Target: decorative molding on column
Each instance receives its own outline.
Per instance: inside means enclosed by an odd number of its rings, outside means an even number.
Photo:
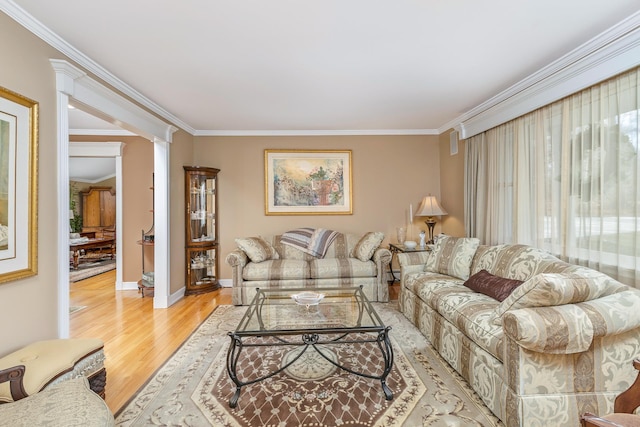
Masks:
[[[50,61],[56,73],[57,84],[61,84],[61,90],[73,98],[70,101],[71,105],[77,105],[83,110],[110,123],[130,131],[152,141],[155,137],[162,137],[166,142],[171,142],[173,134],[178,128],[163,121],[147,111],[93,79],[86,73],[64,60],[52,59]]]

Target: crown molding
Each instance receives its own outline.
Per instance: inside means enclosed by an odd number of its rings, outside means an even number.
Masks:
[[[352,135],[439,135],[453,128],[458,130],[462,140],[520,116],[636,66],[640,65],[640,12],[635,13],[557,60],[463,114],[436,129],[368,130],[197,130],[133,88],[71,45],[25,11],[11,0],[0,0],[0,10],[38,37],[87,70],[149,110],[194,136],[329,136]]]
[[[465,139],[556,101],[632,68],[640,65],[640,11],[632,15],[555,61],[469,111],[439,128],[440,134],[452,128],[459,130],[461,138]]]
[[[199,130],[194,133],[194,136],[365,136],[388,135],[439,135],[438,129],[381,129],[379,130]]]
[[[5,13],[25,28],[76,63],[122,93],[126,95],[141,105],[173,124],[192,134],[195,134],[195,129],[176,116],[166,110],[159,105],[136,90],[67,42],[11,0],[0,0],[0,10]]]
[[[112,157],[121,156],[124,148],[126,144],[120,141],[100,142],[92,142],[70,141],[69,144],[69,149],[68,156],[87,157]]]
[[[69,129],[69,135],[80,136],[84,135],[99,136],[135,136],[138,134],[122,129],[114,129],[110,130],[104,129]]]

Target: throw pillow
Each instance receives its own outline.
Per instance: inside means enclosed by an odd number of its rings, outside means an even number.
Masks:
[[[482,270],[472,276],[463,284],[472,290],[483,294],[502,302],[519,286],[523,283],[523,281],[499,277],[492,274],[486,270]]]
[[[247,238],[238,238],[234,240],[238,246],[249,258],[252,262],[257,263],[272,259],[279,259],[279,254],[272,245],[261,237],[251,237]]]
[[[535,275],[513,291],[494,311],[494,324],[501,324],[502,316],[509,310],[531,307],[546,307],[577,303],[587,301],[601,297],[610,290],[610,278],[602,273],[596,272],[589,276],[573,273],[543,273]]]
[[[438,240],[432,252],[428,258],[423,270],[451,276],[464,280],[469,279],[472,259],[479,245],[479,239],[475,238],[457,238],[448,236]]]
[[[367,232],[358,242],[355,246],[351,253],[351,257],[354,257],[364,262],[370,260],[375,252],[382,242],[384,238],[384,234],[381,232]]]

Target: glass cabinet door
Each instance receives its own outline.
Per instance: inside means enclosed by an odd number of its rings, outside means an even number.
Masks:
[[[192,242],[211,242],[216,240],[215,230],[216,184],[216,177],[212,176],[193,174],[191,178],[189,194],[190,200],[189,222],[190,226],[188,239]]]
[[[217,283],[216,271],[217,272],[216,266],[217,262],[216,257],[216,249],[198,249],[190,248],[188,251],[188,264],[189,274],[186,276],[190,278],[190,283],[186,284],[195,292],[197,292],[198,288],[205,288]]]
[[[185,295],[214,291],[220,287],[218,278],[219,264],[217,257],[219,246],[217,239],[219,217],[217,216],[218,200],[217,175],[220,169],[196,166],[184,166],[185,173],[186,235],[186,272]]]

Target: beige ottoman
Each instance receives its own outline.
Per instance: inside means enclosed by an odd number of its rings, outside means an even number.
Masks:
[[[15,367],[24,366],[24,375],[20,385],[17,381],[0,383],[0,402],[11,402],[37,393],[53,385],[72,378],[83,377],[88,379],[91,389],[97,394],[104,398],[104,390],[106,383],[106,371],[104,367],[105,358],[102,341],[98,339],[83,338],[79,339],[60,339],[35,342],[0,359],[0,371]],[[15,375],[19,375],[16,371]]]

